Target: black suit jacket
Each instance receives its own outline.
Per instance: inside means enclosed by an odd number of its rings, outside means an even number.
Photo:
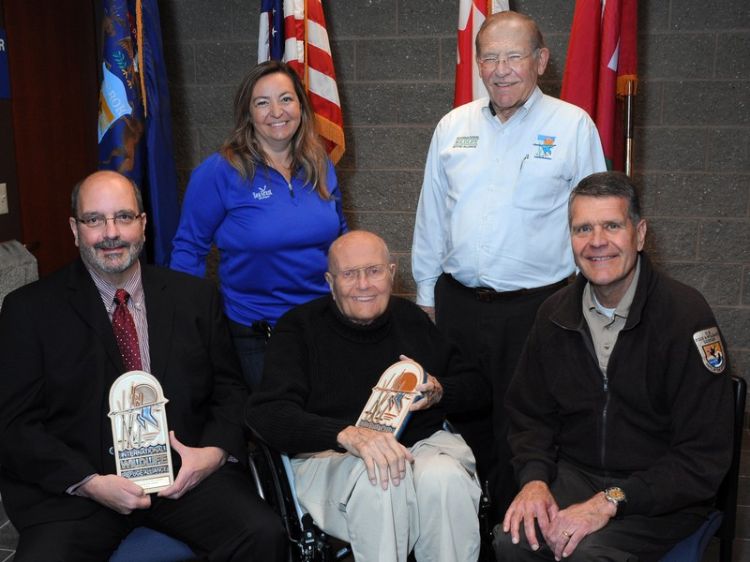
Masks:
[[[91,500],[66,494],[66,489],[91,474],[115,473],[108,399],[110,385],[124,370],[108,315],[92,279],[80,259],[64,269],[40,281],[21,288],[7,296],[0,312],[0,492],[9,517],[18,528],[46,521],[80,518],[93,512],[98,506]],[[143,287],[146,301],[152,374],[159,380],[169,401],[166,407],[169,427],[186,446],[220,446],[240,461],[246,458],[241,414],[247,394],[225,322],[218,293],[208,281],[164,269],[142,265]],[[179,455],[173,452],[176,473],[179,468]]]

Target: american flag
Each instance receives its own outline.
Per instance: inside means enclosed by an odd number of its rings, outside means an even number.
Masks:
[[[476,99],[487,96],[487,92],[480,78],[475,60],[476,59],[475,40],[477,32],[488,14],[509,10],[509,0],[459,0],[459,11],[456,76],[455,81],[454,108]]]
[[[321,0],[262,0],[260,19],[258,49],[258,62],[274,59],[286,61],[302,79],[311,101],[315,115],[317,131],[326,142],[329,155],[334,164],[339,161],[345,150],[342,113],[326,24]]]

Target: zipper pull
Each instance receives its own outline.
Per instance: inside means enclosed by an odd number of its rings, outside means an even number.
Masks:
[[[295,196],[293,187],[291,182],[288,182],[288,187],[291,197],[294,198]]]

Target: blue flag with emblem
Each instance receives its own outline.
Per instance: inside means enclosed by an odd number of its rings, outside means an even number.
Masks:
[[[160,265],[168,265],[171,249],[171,243],[178,223],[179,211],[176,174],[170,116],[169,92],[162,47],[160,21],[157,0],[103,0],[102,32],[103,48],[101,68],[102,76],[99,101],[98,136],[99,148],[99,169],[116,170],[129,177],[141,188],[148,217],[154,262]]]

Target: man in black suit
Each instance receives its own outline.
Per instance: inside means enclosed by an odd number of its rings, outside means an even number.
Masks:
[[[215,289],[205,281],[168,270],[141,265],[138,259],[145,239],[146,218],[137,186],[116,172],[100,171],[91,175],[73,189],[70,224],[81,259],[47,278],[22,288],[6,297],[0,316],[0,490],[9,517],[21,534],[15,561],[105,560],[132,528],[143,524],[173,535],[212,560],[281,560],[286,543],[279,519],[257,495],[242,466],[246,456],[241,419],[246,393]],[[111,324],[116,289],[129,291],[127,307],[136,327],[141,368],[155,375],[164,389],[175,471],[174,484],[155,495],[147,495],[137,484],[116,475],[108,400],[111,383],[127,369]]]

